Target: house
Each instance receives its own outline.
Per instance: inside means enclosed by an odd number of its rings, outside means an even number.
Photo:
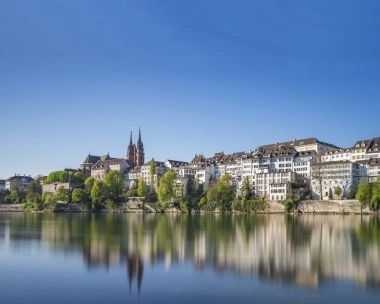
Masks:
[[[22,177],[22,175],[16,175],[7,179],[5,182],[5,190],[11,191],[11,182],[14,181],[18,187],[22,188],[26,188],[30,182],[34,181],[34,179],[29,175],[30,176],[26,176],[25,173]]]
[[[129,167],[127,160],[122,158],[109,158],[111,159],[102,160],[98,160],[96,164],[91,168],[91,176],[96,179],[101,181],[104,180],[105,175],[113,170],[122,172],[124,174],[127,170]]]
[[[91,175],[91,170],[94,165],[99,161],[101,161],[110,160],[111,158],[108,152],[107,155],[99,156],[92,155],[89,153],[80,166],[82,172],[85,178],[90,177]]]
[[[4,192],[5,190],[5,180],[0,180],[0,192]]]

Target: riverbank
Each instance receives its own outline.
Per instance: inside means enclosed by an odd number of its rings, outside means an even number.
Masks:
[[[369,210],[368,206],[361,208],[360,202],[356,200],[325,200],[321,201],[315,200],[306,200],[299,203],[297,208],[296,208],[293,213],[310,214],[380,214],[379,211],[375,212]],[[266,209],[257,213],[269,214],[274,213],[286,213],[284,205],[275,201],[268,201]],[[115,213],[143,213],[142,208],[137,206],[132,207],[127,204],[121,203],[115,210],[106,212]],[[22,212],[23,210],[21,204],[16,205],[8,204],[0,204],[0,212]],[[76,204],[70,204],[62,211],[67,212],[92,212],[83,210]],[[170,207],[164,213],[181,213],[180,209],[176,207]],[[154,209],[147,204],[145,207],[145,212],[150,213],[155,213]],[[213,213],[211,212],[207,212],[197,211],[197,213]],[[237,213],[236,211],[231,213]]]
[[[0,204],[0,212],[21,212],[23,211],[22,206],[21,204]]]

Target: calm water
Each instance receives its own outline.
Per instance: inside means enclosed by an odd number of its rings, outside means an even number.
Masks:
[[[152,215],[130,214],[40,214],[0,213],[0,303],[203,303],[380,303],[380,218],[372,216],[344,216],[234,215]]]

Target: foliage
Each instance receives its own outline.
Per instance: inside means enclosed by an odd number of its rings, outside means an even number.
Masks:
[[[291,198],[290,198],[286,200],[285,200],[282,202],[284,206],[285,211],[288,213],[294,212],[294,211],[297,207],[298,203]]]
[[[105,203],[105,205],[106,209],[110,211],[115,210],[117,206],[113,200],[109,199],[107,199]]]
[[[75,172],[72,177],[73,184],[74,183],[79,184],[83,184],[85,180],[85,179],[84,175],[80,172]]]
[[[84,182],[85,187],[85,191],[90,195],[91,193],[91,191],[95,181],[95,178],[91,177],[88,177]]]
[[[356,199],[361,203],[364,205],[369,204],[372,196],[372,184],[367,182],[361,182],[359,186],[358,190],[356,194]]]
[[[56,200],[59,201],[68,202],[69,200],[69,190],[64,187],[65,186],[60,186],[57,191],[55,195]]]
[[[10,200],[13,204],[20,204],[25,202],[26,200],[26,196],[27,194],[25,190],[22,186],[20,186],[17,179],[15,179],[10,181],[10,193],[9,198],[6,197],[7,204]]]
[[[374,211],[378,210],[380,201],[380,180],[378,176],[376,183],[373,183],[372,192],[372,196],[369,205],[370,210]]]
[[[340,197],[342,193],[342,189],[338,186],[334,189],[334,195],[338,196],[339,197]]]
[[[138,180],[133,183],[132,184],[128,190],[126,196],[129,197],[134,197],[138,196]]]
[[[27,194],[35,194],[42,195],[42,188],[41,184],[37,181],[36,182],[35,180],[30,182],[25,190]]]
[[[156,174],[155,165],[155,161],[153,157],[150,162],[150,179],[151,183],[150,181],[151,189],[155,188],[154,187],[154,175]]]
[[[207,211],[214,211],[217,209],[220,211],[231,211],[232,207],[232,203],[235,197],[235,190],[232,184],[232,180],[230,175],[227,174],[222,176],[220,180],[216,181],[211,181],[208,188],[206,192],[207,203],[205,204],[203,199],[200,209]]]
[[[102,200],[104,195],[105,187],[104,183],[98,180],[95,180],[91,192],[91,197],[93,204],[96,203],[100,203]]]
[[[265,211],[268,205],[267,205],[266,201],[262,198],[258,199],[243,200],[234,200],[232,203],[232,209],[236,211],[243,212],[250,212]]]
[[[244,178],[241,190],[241,196],[243,201],[247,201],[251,199],[252,197],[252,189],[250,185],[249,177],[245,177],[245,180]]]
[[[119,202],[121,198],[122,198],[124,189],[125,189],[124,176],[122,172],[114,170],[113,170],[107,174],[104,179],[104,183],[106,186],[110,197]]]
[[[147,192],[147,186],[145,180],[141,177],[139,182],[138,185],[137,193],[139,197],[145,197],[145,196]]]
[[[56,207],[57,201],[56,197],[51,193],[48,192],[44,192],[42,195],[42,201],[45,209],[54,209]]]
[[[370,183],[364,180],[360,181],[359,187],[356,194],[356,199],[363,205],[368,205],[369,209],[372,211],[377,211],[379,207],[380,199],[380,180],[378,177],[377,179],[374,183]]]
[[[57,182],[57,183],[61,181],[60,179],[60,175],[61,171],[54,171],[50,173],[49,174],[45,180],[44,183],[47,184],[53,183]]]
[[[87,202],[91,199],[90,198],[87,192],[83,189],[77,188],[78,189],[74,189],[72,193],[72,201],[75,203],[82,203]]]
[[[175,195],[175,194],[173,190],[173,181],[174,181],[176,177],[176,173],[171,171],[168,171],[161,177],[159,185],[157,189],[158,198],[160,202],[166,202],[171,200]]]

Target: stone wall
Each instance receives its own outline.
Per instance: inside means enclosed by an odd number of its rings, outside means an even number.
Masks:
[[[361,209],[360,201],[354,200],[308,200],[306,201],[301,201],[298,205],[298,211],[302,213],[358,213],[356,214],[365,213],[379,213],[377,212],[371,212],[367,206]]]

